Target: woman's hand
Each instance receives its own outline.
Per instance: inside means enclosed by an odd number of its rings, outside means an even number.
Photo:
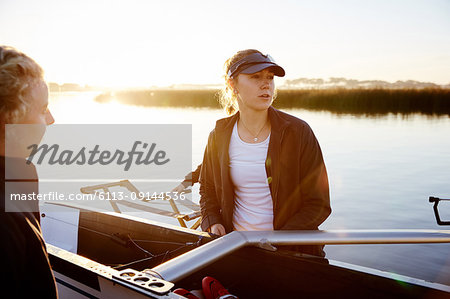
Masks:
[[[179,185],[175,187],[175,188],[170,191],[172,192],[176,192],[180,193],[186,189],[186,188],[183,184],[179,184]]]
[[[216,235],[222,236],[226,234],[226,232],[224,226],[221,224],[216,223],[218,224],[214,224],[209,228],[209,232]]]

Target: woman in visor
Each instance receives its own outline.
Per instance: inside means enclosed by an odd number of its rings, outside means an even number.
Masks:
[[[225,62],[225,86],[222,92],[222,105],[230,117],[218,120],[214,129],[209,136],[202,164],[200,179],[200,201],[202,216],[202,229],[221,236],[235,230],[241,231],[300,230],[317,230],[319,225],[331,214],[327,173],[319,144],[308,124],[302,120],[272,107],[275,94],[274,76],[284,77],[285,71],[268,55],[264,55],[256,50],[250,49],[238,52]],[[296,246],[289,249],[324,257],[323,246]]]

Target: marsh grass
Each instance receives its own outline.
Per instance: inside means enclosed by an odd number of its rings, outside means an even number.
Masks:
[[[435,88],[431,89],[314,89],[305,90],[301,89],[284,89],[278,90],[278,95],[274,103],[276,108],[298,108],[321,111],[329,111],[334,113],[357,114],[379,115],[391,113],[400,114],[420,113],[430,115],[450,115],[450,89],[442,89]],[[109,94],[102,94],[95,99],[100,102],[107,102],[113,100],[126,104],[142,106],[169,107],[190,107],[219,108],[219,90],[185,90],[161,89],[159,90],[143,90],[116,92],[113,96]]]

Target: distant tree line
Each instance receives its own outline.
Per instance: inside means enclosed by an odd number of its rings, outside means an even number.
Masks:
[[[431,115],[450,115],[450,89],[435,88],[415,89],[350,89],[337,88],[333,89],[279,89],[273,106],[280,108],[297,108],[324,111],[330,111],[336,113],[365,114],[376,114],[399,113],[405,114],[416,113]],[[115,101],[126,104],[142,106],[167,107],[200,107],[220,109],[218,90],[207,89],[197,90],[156,89],[154,90],[134,90],[100,94],[95,100],[99,102],[106,102]]]
[[[450,84],[444,85],[440,85],[429,82],[422,82],[414,80],[398,81],[392,83],[380,80],[362,80],[348,79],[341,77],[332,77],[327,80],[320,78],[301,78],[290,80],[286,80],[283,87],[288,89],[301,88],[319,89],[332,88],[365,89],[406,89],[443,88],[445,89],[450,88]]]

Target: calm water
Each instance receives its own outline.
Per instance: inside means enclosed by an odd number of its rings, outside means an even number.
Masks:
[[[445,198],[450,198],[450,117],[435,118],[418,115],[402,116],[390,115],[379,117],[367,117],[347,115],[337,115],[326,112],[317,112],[295,109],[287,112],[307,121],[315,133],[321,145],[329,176],[333,212],[320,229],[389,229],[393,228],[444,229],[435,223],[432,206],[427,200],[430,195]],[[214,126],[216,120],[225,116],[222,110],[137,107],[115,103],[101,104],[92,101],[96,93],[60,93],[51,95],[50,106],[57,123],[66,124],[86,123],[91,124],[142,124],[163,123],[192,124],[193,136],[193,167],[200,163],[209,132]],[[326,246],[328,258],[406,275],[450,285],[450,244],[426,245],[382,245]],[[198,188],[194,188],[193,200],[198,201]],[[450,206],[443,210],[450,220]]]

